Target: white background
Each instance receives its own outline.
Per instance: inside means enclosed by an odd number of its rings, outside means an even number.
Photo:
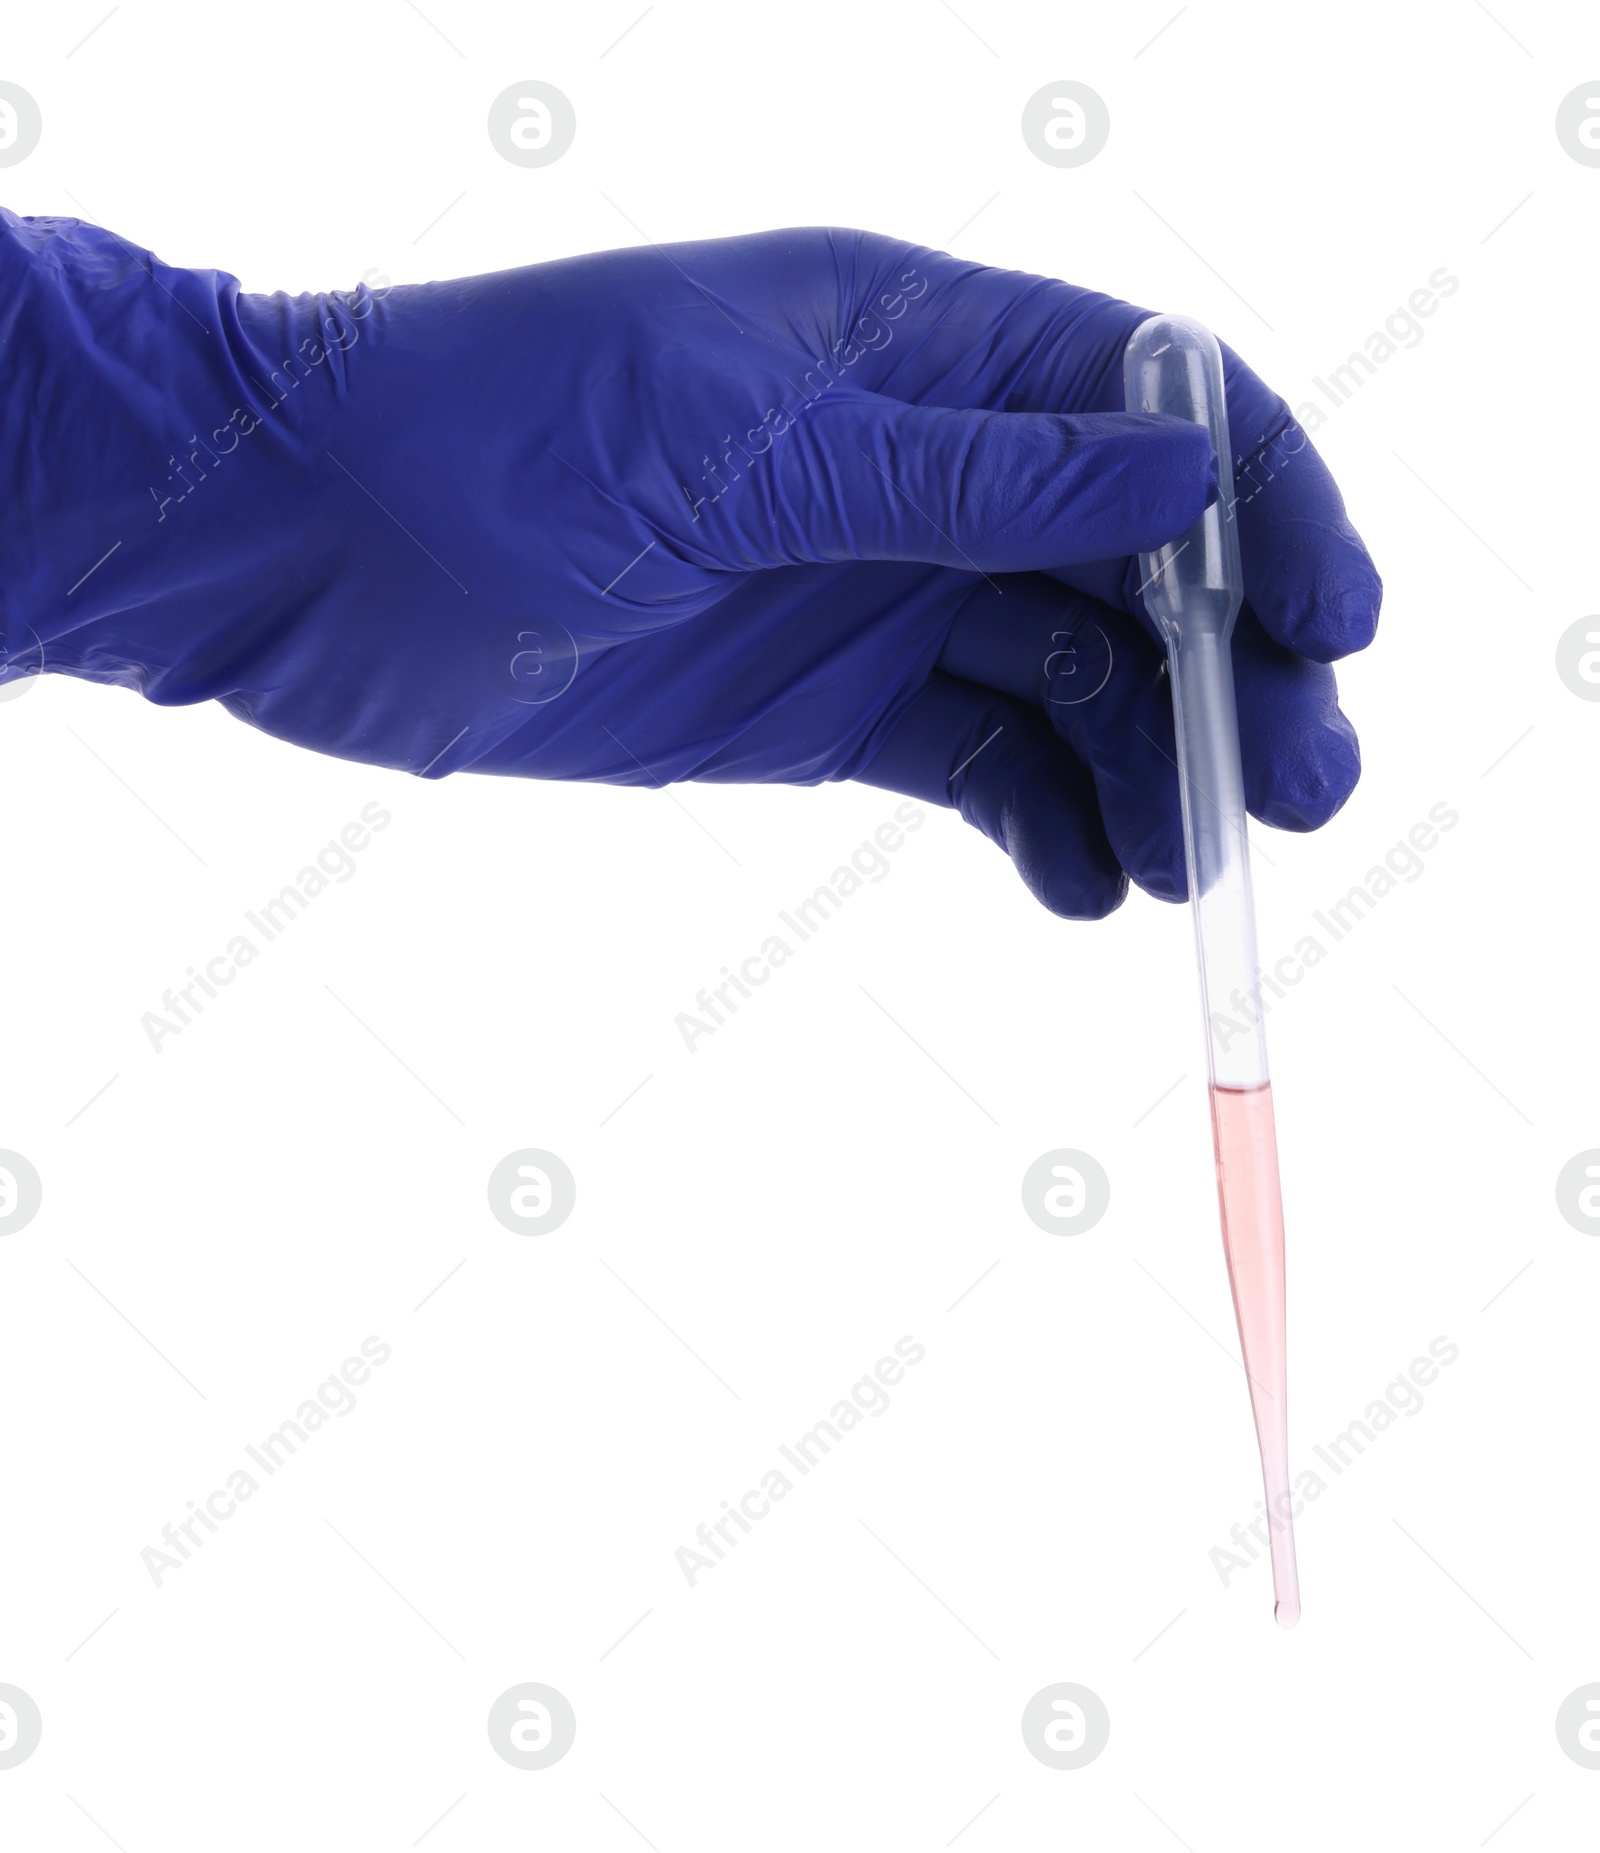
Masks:
[[[672,1020],[893,811],[866,788],[647,791],[411,778],[302,755],[207,707],[175,712],[55,678],[0,706],[6,986],[0,1136],[44,1177],[43,1212],[0,1246],[5,1574],[0,1674],[41,1706],[42,1746],[0,1779],[0,1821],[16,1847],[513,1847],[894,1846],[1188,1845],[1576,1846],[1600,1788],[1556,1743],[1557,1704],[1600,1673],[1592,1419],[1600,1248],[1557,1214],[1556,1173],[1600,1137],[1595,1090],[1595,751],[1600,714],[1556,678],[1556,638],[1600,603],[1592,542],[1596,170],[1557,145],[1555,107],[1600,64],[1574,9],[1453,5],[1227,6],[1140,6],[675,4],[612,7],[123,5],[93,4],[6,10],[0,73],[39,99],[44,141],[2,184],[12,210],[92,216],[165,257],[291,291],[464,274],[627,244],[826,222],[864,226],[1201,316],[1296,404],[1441,265],[1460,290],[1316,435],[1387,582],[1379,642],[1340,676],[1367,770],[1346,810],[1311,839],[1257,832],[1261,939],[1279,952],[1441,801],[1461,822],[1270,1018],[1289,1230],[1293,1461],[1301,1468],[1441,1334],[1461,1356],[1302,1517],[1303,1625],[1276,1631],[1264,1564],[1221,1581],[1208,1556],[1261,1495],[1219,1244],[1188,918],[1139,895],[1099,926],[1047,917],[994,848],[946,812],[692,1058]],[[139,1017],[374,799],[394,818],[339,885],[157,1057]],[[691,1590],[673,1556],[907,1333],[927,1347],[894,1396]],[[337,1419],[157,1589],[139,1558],[372,1333],[394,1354]],[[488,1213],[489,1170],[523,1145],[559,1152],[578,1178],[577,1212],[546,1237],[511,1236]],[[1022,1213],[1021,1174],[1054,1146],[1090,1151],[1111,1176],[1111,1211],[1080,1237],[1046,1236]],[[538,1774],[498,1759],[484,1727],[494,1697],[528,1679],[560,1688],[578,1713],[575,1749]],[[1036,1762],[1018,1730],[1027,1698],[1061,1679],[1090,1686],[1110,1708],[1110,1747],[1075,1773]],[[487,141],[488,103],[530,77],[573,99],[578,139],[552,168],[514,168]],[[1046,167],[1021,140],[1023,103],[1065,77],[1107,99],[1110,145],[1083,169]]]

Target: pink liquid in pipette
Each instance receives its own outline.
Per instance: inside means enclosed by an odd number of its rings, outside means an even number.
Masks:
[[[1277,1622],[1293,1628],[1301,1614],[1292,1520],[1288,1460],[1284,1233],[1271,1087],[1266,1084],[1250,1089],[1211,1087],[1215,1154],[1224,1245],[1263,1469]]]

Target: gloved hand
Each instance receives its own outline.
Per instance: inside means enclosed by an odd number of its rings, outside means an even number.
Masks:
[[[598,254],[460,281],[303,297],[246,295],[227,274],[173,268],[98,227],[0,212],[0,606],[10,674],[45,668],[133,686],[162,704],[214,698],[266,731],[316,750],[438,777],[459,770],[618,782],[862,780],[957,809],[1010,853],[1031,890],[1057,914],[1097,918],[1122,900],[1129,878],[1165,899],[1185,894],[1170,701],[1160,653],[1141,607],[1136,554],[1183,533],[1215,493],[1215,461],[1199,427],[1122,413],[1121,350],[1145,310],[1063,283],[996,270],[869,233],[814,229]],[[1266,823],[1308,830],[1336,811],[1358,778],[1359,752],[1326,664],[1371,640],[1381,587],[1329,475],[1284,403],[1225,348],[1247,600],[1234,642],[1247,801]]]

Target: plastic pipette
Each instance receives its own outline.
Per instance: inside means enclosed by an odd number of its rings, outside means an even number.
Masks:
[[[1186,859],[1207,1045],[1215,1155],[1223,1240],[1263,1470],[1277,1621],[1291,1628],[1301,1615],[1288,1472],[1284,1237],[1273,1109],[1260,1002],[1255,923],[1230,643],[1243,592],[1221,352],[1211,332],[1190,318],[1166,315],[1148,319],[1133,332],[1123,358],[1126,408],[1171,415],[1208,427],[1218,464],[1219,496],[1186,535],[1141,559],[1142,595],[1166,645],[1172,690]]]

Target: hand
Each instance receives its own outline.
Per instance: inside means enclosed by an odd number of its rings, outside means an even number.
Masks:
[[[1169,690],[1138,596],[1138,554],[1186,531],[1216,492],[1215,460],[1199,427],[1122,413],[1121,349],[1145,311],[1067,284],[987,268],[869,233],[807,230],[588,256],[460,281],[320,297],[248,296],[226,275],[172,269],[96,227],[0,216],[0,285],[17,370],[56,413],[33,435],[23,491],[0,509],[2,556],[20,563],[4,613],[11,659],[136,686],[163,703],[215,698],[266,731],[322,751],[439,777],[456,769],[630,783],[858,779],[958,809],[1011,855],[1034,895],[1063,916],[1101,917],[1136,883],[1171,900],[1185,891]],[[1247,600],[1234,641],[1247,801],[1257,818],[1295,830],[1324,823],[1354,788],[1360,756],[1327,664],[1372,638],[1381,586],[1328,473],[1284,404],[1225,348]]]

